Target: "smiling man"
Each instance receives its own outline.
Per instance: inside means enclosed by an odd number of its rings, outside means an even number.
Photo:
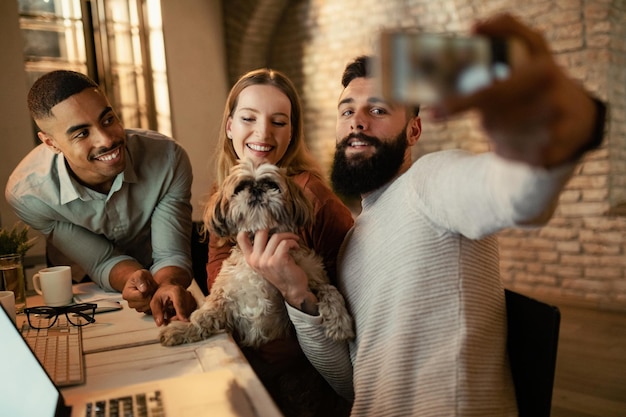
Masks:
[[[8,181],[5,193],[7,200],[21,219],[47,237],[47,244],[83,268],[91,279],[104,289],[120,291],[130,307],[140,312],[152,313],[158,326],[171,320],[186,320],[196,306],[194,298],[186,289],[192,280],[190,248],[191,224],[191,193],[192,173],[189,159],[184,149],[171,139],[155,132],[125,129],[104,94],[92,80],[80,73],[69,71],[54,71],[43,76],[34,83],[28,95],[29,110],[39,129],[38,136],[42,143],[27,155],[16,168]]]
[[[297,244],[290,234],[274,234],[267,243],[257,239],[246,249],[244,233],[238,240],[248,263],[265,275],[283,295],[302,350],[338,393],[353,401],[351,417],[442,416],[513,417],[519,415],[506,347],[506,309],[503,285],[500,278],[496,232],[509,227],[544,226],[558,203],[559,194],[583,154],[602,143],[606,107],[589,94],[557,65],[543,37],[508,14],[479,23],[475,29],[486,36],[517,37],[530,49],[528,64],[514,69],[509,78],[466,97],[451,97],[429,110],[439,117],[471,109],[477,110],[494,151],[476,155],[459,149],[433,152],[411,161],[411,150],[423,134],[418,109],[381,98],[368,57],[359,57],[346,66],[342,79],[343,89],[339,98],[332,183],[339,193],[360,196],[362,209],[346,236],[338,258],[337,282],[355,322],[356,339],[343,344],[325,336],[325,327],[316,309],[317,297],[309,290],[306,276],[289,257],[289,249]]]

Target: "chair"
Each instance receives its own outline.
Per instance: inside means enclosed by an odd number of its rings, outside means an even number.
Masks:
[[[505,290],[508,324],[508,333],[507,344],[511,369],[516,393],[519,417],[550,417],[551,407],[556,362],[560,323],[560,312],[558,308],[528,297],[510,290]]]
[[[207,274],[206,269],[206,265],[208,261],[208,235],[204,236],[201,231],[202,229],[202,222],[194,222],[192,227],[191,246],[192,267],[194,278],[205,296],[208,296]]]

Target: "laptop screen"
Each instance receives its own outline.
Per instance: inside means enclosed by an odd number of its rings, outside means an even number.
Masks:
[[[0,415],[15,417],[54,417],[58,404],[62,399],[59,392],[20,334],[12,321],[2,307],[0,307]]]

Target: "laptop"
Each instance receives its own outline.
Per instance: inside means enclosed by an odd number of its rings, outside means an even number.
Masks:
[[[232,372],[226,369],[159,380],[89,393],[73,397],[71,405],[66,404],[64,397],[35,356],[4,309],[0,307],[0,416],[23,417],[80,417],[119,415],[112,413],[99,411],[105,403],[121,404],[136,396],[140,399],[144,398],[144,410],[136,414],[118,414],[125,415],[177,417],[225,416],[230,417],[252,417],[257,415],[244,390],[238,386]]]

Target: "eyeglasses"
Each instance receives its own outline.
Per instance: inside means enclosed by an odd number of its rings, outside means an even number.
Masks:
[[[57,307],[44,306],[30,307],[23,310],[27,316],[28,322],[31,328],[38,329],[47,329],[52,327],[56,322],[59,315],[64,314],[70,324],[81,327],[96,321],[94,317],[97,304],[91,303],[83,303],[74,305]]]

